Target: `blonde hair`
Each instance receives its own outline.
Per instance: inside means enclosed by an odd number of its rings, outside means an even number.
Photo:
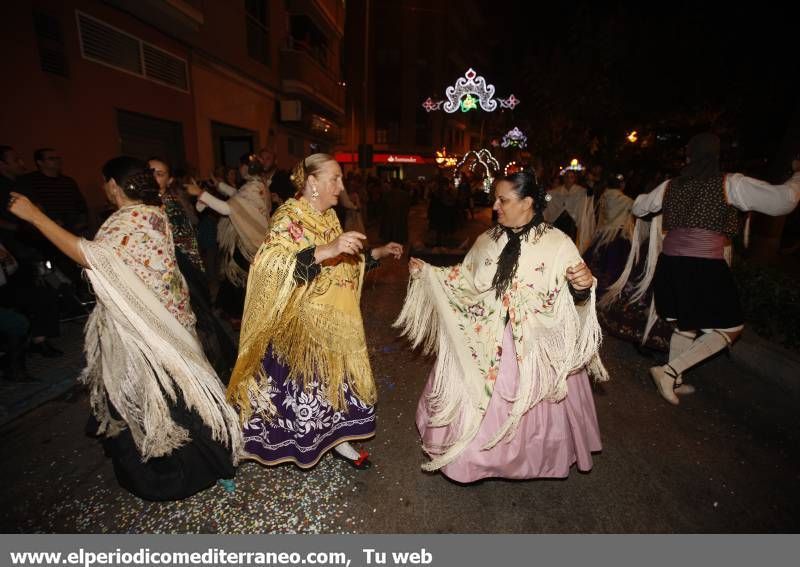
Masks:
[[[299,196],[304,190],[306,181],[309,175],[317,175],[322,168],[324,164],[331,161],[335,161],[334,157],[325,153],[315,153],[298,162],[293,168],[290,178]]]

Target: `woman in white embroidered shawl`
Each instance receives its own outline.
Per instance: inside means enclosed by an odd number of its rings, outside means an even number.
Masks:
[[[404,308],[397,322],[416,346],[422,344],[439,355],[418,406],[417,423],[425,452],[432,458],[423,467],[424,471],[440,470],[449,478],[464,483],[490,477],[514,478],[567,477],[572,464],[585,471],[592,467],[591,452],[601,450],[599,430],[586,367],[601,381],[608,378],[597,356],[601,335],[594,308],[594,280],[570,238],[542,220],[547,198],[531,173],[519,172],[497,182],[495,205],[499,224],[479,237],[460,266],[437,268],[412,258],[409,267],[412,276]]]
[[[256,155],[246,154],[240,158],[240,174],[245,180],[244,185],[237,190],[223,182],[218,183],[218,189],[229,197],[227,201],[218,198],[203,190],[193,181],[185,186],[188,193],[198,198],[197,208],[201,211],[207,206],[224,216],[218,223],[217,238],[220,249],[222,273],[225,277],[217,296],[217,303],[232,319],[240,319],[243,311],[245,291],[250,264],[268,232],[271,209],[271,196],[261,176],[263,165]]]
[[[187,285],[178,268],[169,221],[161,206],[158,183],[145,163],[130,157],[117,157],[103,166],[104,188],[111,203],[118,209],[101,227],[93,240],[85,240],[63,229],[22,196],[14,193],[9,206],[10,212],[31,223],[70,258],[85,267],[98,301],[86,325],[85,350],[88,365],[81,379],[88,385],[93,418],[89,426],[102,436],[105,449],[111,456],[120,486],[147,500],[173,500],[185,498],[212,485],[216,480],[232,478],[242,441],[237,415],[226,402],[223,387],[205,356],[195,331],[195,317],[190,306]]]

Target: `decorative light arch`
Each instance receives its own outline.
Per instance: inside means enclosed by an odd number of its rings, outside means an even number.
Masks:
[[[504,135],[502,140],[501,147],[506,148],[512,147],[515,148],[524,149],[527,145],[527,136],[517,127],[515,127]]]
[[[577,173],[584,172],[585,168],[579,161],[577,158],[571,159],[571,161],[569,166],[564,167],[560,168],[560,176],[570,171]]]
[[[483,76],[478,75],[474,69],[469,68],[463,77],[458,78],[455,85],[447,87],[445,93],[447,100],[434,101],[430,96],[422,104],[423,108],[428,112],[436,111],[443,107],[445,112],[452,113],[459,111],[468,112],[479,107],[486,112],[492,112],[499,107],[512,110],[521,102],[512,93],[507,99],[494,98],[495,88],[493,84],[488,84]]]
[[[474,171],[478,165],[483,167],[486,175],[484,179],[484,192],[489,193],[496,174],[500,169],[499,163],[494,157],[488,149],[484,148],[478,151],[471,150],[464,155],[458,162],[455,167],[455,171],[454,182],[457,187],[460,183],[460,170],[471,158],[475,158],[470,165],[470,171]]]

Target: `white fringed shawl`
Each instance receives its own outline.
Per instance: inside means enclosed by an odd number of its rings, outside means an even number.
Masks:
[[[602,335],[596,315],[593,286],[590,299],[581,306],[576,306],[568,288],[566,269],[581,262],[578,250],[567,236],[548,225],[541,225],[523,240],[517,273],[508,291],[498,299],[492,285],[497,260],[507,240],[505,233],[495,241],[490,231],[480,236],[461,264],[450,268],[438,268],[426,264],[419,274],[410,280],[405,304],[395,324],[409,337],[415,347],[423,344],[425,352],[437,352],[434,383],[429,400],[431,426],[455,426],[460,434],[449,446],[424,446],[432,460],[422,467],[426,470],[436,470],[453,461],[476,436],[491,397],[499,369],[507,315],[512,327],[520,371],[519,385],[508,418],[484,449],[489,449],[502,440],[512,438],[522,416],[541,401],[560,401],[567,395],[567,375],[587,365],[597,380],[607,380],[608,376],[599,359],[598,351]]]
[[[588,196],[586,189],[578,185],[574,185],[569,189],[562,185],[548,192],[551,198],[550,202],[544,210],[544,219],[549,223],[554,223],[563,212],[567,212],[576,224],[577,231],[576,238],[576,244],[580,253],[584,253],[588,248],[594,236],[595,228],[595,217],[593,199]]]
[[[594,237],[594,246],[600,248],[607,245],[620,237],[630,241],[632,237],[635,217],[630,213],[634,201],[619,189],[610,189],[604,191],[599,201],[598,210],[599,222]]]
[[[167,455],[190,440],[189,432],[173,421],[170,412],[170,402],[174,404],[179,393],[188,409],[196,412],[210,429],[214,439],[228,446],[236,463],[242,444],[242,436],[237,415],[225,400],[224,388],[204,355],[197,337],[178,322],[153,293],[116,254],[109,244],[81,240],[81,247],[89,266],[87,272],[97,298],[97,304],[86,325],[85,349],[87,365],[80,379],[89,387],[91,407],[100,424],[99,433],[114,437],[127,426],[143,460]],[[114,419],[109,410],[108,399],[120,414],[122,421]]]
[[[231,210],[230,217],[219,219],[217,238],[222,256],[221,266],[227,279],[239,287],[245,287],[247,279],[247,270],[243,270],[233,258],[236,248],[248,262],[252,262],[269,229],[269,223],[271,204],[264,184],[260,179],[252,177],[227,202]]]

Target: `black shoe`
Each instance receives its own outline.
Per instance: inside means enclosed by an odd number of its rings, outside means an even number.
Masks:
[[[31,353],[39,354],[46,358],[55,358],[63,356],[64,352],[51,345],[47,340],[40,343],[31,343],[28,348],[28,352]]]

